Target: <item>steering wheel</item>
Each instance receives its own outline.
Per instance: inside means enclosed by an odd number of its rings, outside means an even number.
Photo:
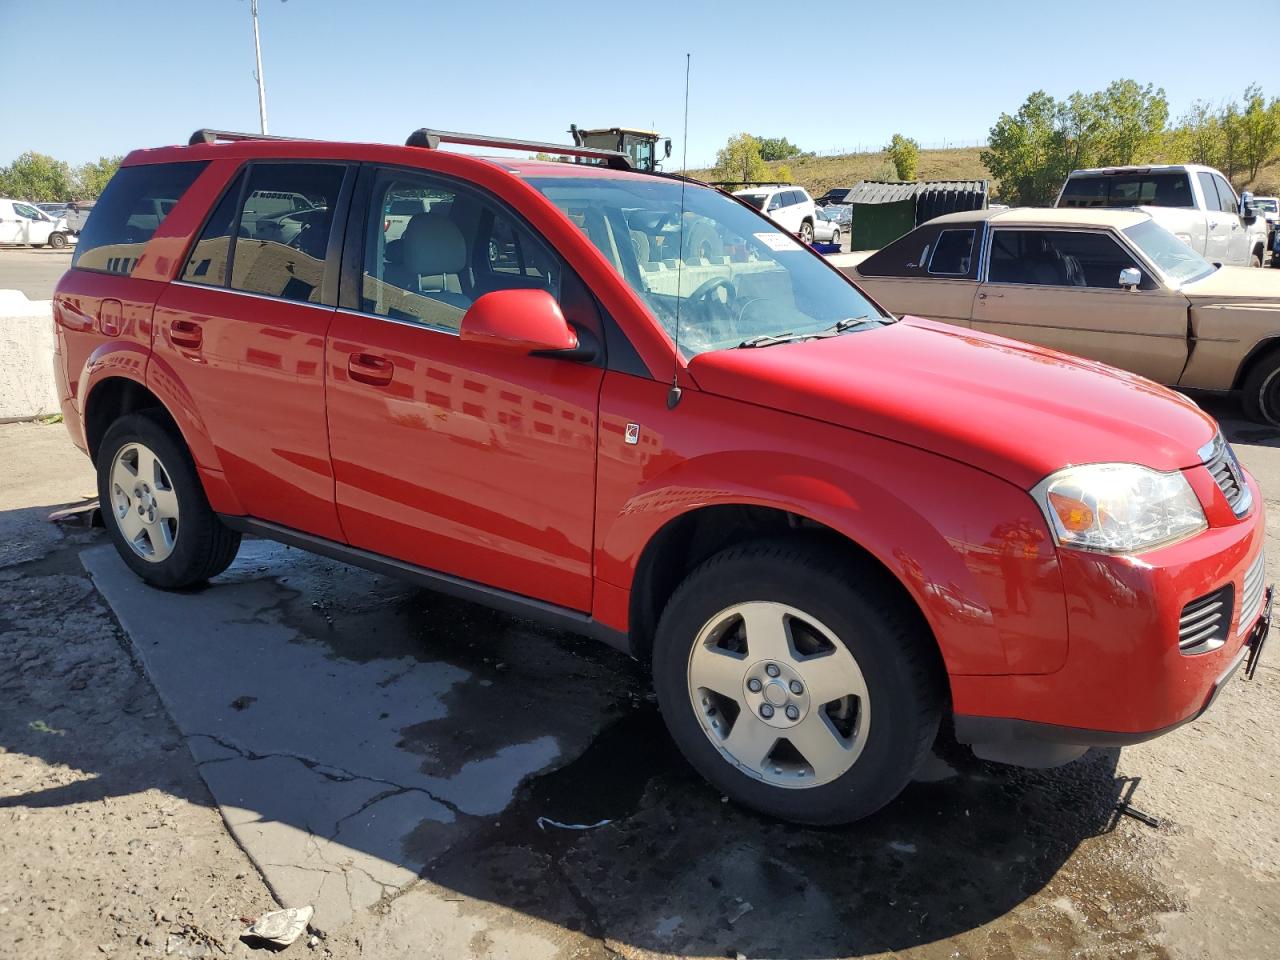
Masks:
[[[690,295],[689,299],[691,303],[707,301],[710,295],[716,288],[723,287],[726,291],[726,300],[725,305],[730,304],[736,299],[736,288],[731,281],[723,277],[714,277],[699,285]]]

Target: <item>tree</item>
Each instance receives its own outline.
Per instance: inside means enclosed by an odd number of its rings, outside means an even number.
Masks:
[[[778,181],[784,183],[792,183],[794,178],[792,171],[789,165],[784,163],[777,166],[774,171],[773,177]]]
[[[885,150],[893,164],[898,180],[909,181],[915,180],[918,162],[919,148],[918,142],[895,132]]]
[[[1098,117],[1099,151],[1094,162],[1099,165],[1128,165],[1148,160],[1161,143],[1168,117],[1168,105],[1164,90],[1148,84],[1144,87],[1130,79],[1115,81],[1099,94],[1095,94],[1090,105]]]
[[[1220,165],[1223,148],[1223,131],[1218,115],[1207,101],[1196,100],[1180,120],[1172,141],[1172,153],[1175,158],[1181,157],[1192,163],[1216,167]]]
[[[22,154],[9,165],[0,169],[0,195],[32,201],[64,201],[73,199],[72,174],[68,164],[43,154],[30,151]]]
[[[980,154],[982,162],[998,182],[1000,195],[1012,204],[1023,205],[1047,204],[1052,201],[1078,155],[1068,137],[1066,107],[1044,91],[1032,92],[1015,115],[1002,114],[990,131],[988,148]],[[1077,122],[1084,115],[1077,110]]]
[[[1244,106],[1240,118],[1241,150],[1243,165],[1247,167],[1250,180],[1255,179],[1260,168],[1274,158],[1280,145],[1280,102],[1273,98],[1269,105],[1265,100],[1260,87],[1254,84],[1245,89]]]
[[[123,158],[118,156],[104,156],[95,161],[88,162],[76,168],[74,172],[74,188],[77,199],[97,199],[105,188],[107,183],[118,169]]]
[[[756,137],[762,159],[769,162],[785,160],[803,153],[802,149],[790,143],[785,137],[777,138]]]
[[[771,175],[761,155],[759,140],[747,133],[743,133],[729,139],[724,148],[718,151],[716,161],[717,172],[724,180],[757,181],[765,179]]]

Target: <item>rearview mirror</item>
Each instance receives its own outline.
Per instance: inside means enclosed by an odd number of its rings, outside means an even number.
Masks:
[[[1137,268],[1131,268],[1122,269],[1119,274],[1119,286],[1128,289],[1136,288],[1141,282],[1142,278],[1141,271]]]
[[[490,347],[503,352],[527,355],[573,354],[579,347],[578,337],[566,320],[556,299],[544,289],[507,289],[487,293],[475,300],[462,317],[459,333],[462,341]]]

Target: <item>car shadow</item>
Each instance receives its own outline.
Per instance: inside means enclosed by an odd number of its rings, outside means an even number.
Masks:
[[[878,815],[845,828],[810,828],[767,819],[727,801],[690,771],[664,729],[641,666],[605,648],[489,610],[292,552],[278,565],[248,550],[251,561],[203,590],[176,597],[139,586],[148,605],[180,601],[193,619],[224,618],[211,627],[229,646],[198,678],[208,696],[202,719],[232,731],[258,710],[266,718],[301,709],[285,675],[246,694],[246,671],[263,668],[234,655],[234,633],[258,629],[287,666],[319,650],[322,665],[359,698],[359,672],[385,669],[386,690],[400,688],[384,712],[442,698],[449,708],[413,722],[378,723],[372,704],[309,714],[287,753],[248,755],[266,789],[238,813],[312,835],[319,805],[359,781],[317,759],[328,745],[356,735],[369,758],[392,752],[443,783],[524,743],[550,738],[563,748],[558,760],[519,780],[511,794],[482,814],[455,803],[445,824],[427,790],[395,792],[399,818],[383,817],[379,829],[340,835],[351,852],[476,898],[609,941],[662,953],[807,958],[889,952],[971,931],[1004,916],[1046,887],[1086,841],[1115,828],[1117,800],[1131,782],[1117,776],[1117,751],[1092,751],[1076,763],[1050,771],[1029,771],[983,763],[944,737],[917,781]],[[0,808],[67,806],[154,787],[207,803],[164,721],[134,712],[111,734],[152,738],[135,756],[95,770],[92,742],[31,731],[14,715],[0,725],[0,746],[94,773],[95,777],[0,798]],[[42,560],[7,570],[76,594],[86,583],[71,545]],[[188,743],[216,797],[226,802],[219,745],[188,734]],[[154,693],[122,686],[119,710],[154,710]],[[172,712],[174,691],[161,671],[156,686]],[[63,643],[66,620],[46,640]],[[451,671],[463,680],[438,686]]]

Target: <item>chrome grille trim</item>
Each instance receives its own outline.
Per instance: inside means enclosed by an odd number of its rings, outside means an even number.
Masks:
[[[1238,629],[1242,633],[1252,628],[1259,614],[1265,591],[1266,575],[1265,552],[1261,552],[1244,574],[1241,595],[1240,615]]]
[[[1243,470],[1230,445],[1219,431],[1212,440],[1198,451],[1204,465],[1223,494],[1236,517],[1242,517],[1247,514],[1252,506],[1252,496],[1244,476]]]
[[[1233,586],[1227,586],[1188,603],[1184,608],[1179,621],[1179,646],[1181,654],[1190,655],[1208,652],[1222,645],[1226,640],[1231,624],[1234,590]]]

